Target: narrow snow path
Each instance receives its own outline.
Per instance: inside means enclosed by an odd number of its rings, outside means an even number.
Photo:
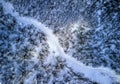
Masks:
[[[13,5],[8,2],[3,1],[5,0],[0,0],[0,4],[1,2],[5,11],[5,13],[9,13],[10,14],[16,18],[18,22],[23,23],[25,25],[33,24],[35,27],[41,29],[41,31],[45,34],[46,34],[49,46],[50,46],[50,52],[55,52],[55,56],[61,56],[66,59],[67,66],[71,68],[75,73],[83,73],[86,78],[88,78],[93,81],[97,82],[101,84],[112,84],[112,82],[116,81],[120,82],[120,75],[117,75],[113,70],[106,68],[102,67],[96,68],[88,66],[86,66],[82,63],[78,61],[74,58],[70,56],[69,56],[65,53],[63,49],[60,45],[58,41],[58,38],[54,35],[52,30],[47,27],[40,22],[35,19],[34,19],[30,17],[26,17],[18,16],[20,15],[16,12],[15,11]]]

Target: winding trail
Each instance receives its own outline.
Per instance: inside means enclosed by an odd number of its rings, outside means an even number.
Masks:
[[[111,69],[102,67],[96,68],[90,66],[86,66],[82,63],[71,56],[69,56],[65,53],[63,49],[60,45],[58,41],[58,39],[53,33],[53,31],[37,20],[30,17],[24,17],[19,15],[19,13],[15,12],[14,8],[11,3],[7,2],[3,1],[5,0],[0,0],[0,3],[2,3],[2,5],[5,11],[5,13],[11,14],[13,16],[17,19],[18,23],[23,23],[25,25],[31,25],[31,24],[35,26],[35,27],[40,29],[47,37],[47,40],[50,47],[50,52],[54,52],[53,51],[55,52],[55,56],[60,56],[66,59],[67,66],[71,68],[75,73],[83,73],[84,75],[84,77],[88,78],[93,81],[97,82],[101,84],[111,84],[116,81],[119,82],[120,82],[120,75],[118,75],[112,70]]]

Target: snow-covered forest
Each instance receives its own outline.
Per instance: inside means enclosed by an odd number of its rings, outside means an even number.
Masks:
[[[0,84],[120,84],[120,0],[0,0]]]

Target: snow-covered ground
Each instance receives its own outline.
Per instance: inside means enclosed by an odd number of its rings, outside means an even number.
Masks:
[[[118,75],[112,70],[108,68],[102,67],[95,68],[91,66],[87,66],[85,65],[81,62],[69,55],[65,53],[59,42],[58,38],[53,32],[53,30],[52,30],[37,20],[31,17],[20,16],[18,12],[17,13],[11,3],[3,1],[4,0],[1,0],[0,3],[2,3],[2,5],[6,14],[10,14],[14,17],[15,17],[18,23],[22,23],[24,26],[28,25],[32,25],[37,29],[35,30],[39,30],[39,29],[45,34],[47,38],[47,42],[49,46],[50,55],[49,56],[47,62],[50,63],[48,62],[53,62],[54,58],[57,57],[61,57],[65,59],[67,61],[65,62],[67,67],[71,68],[72,71],[77,74],[77,73],[84,74],[83,77],[87,78],[92,81],[94,81],[101,84],[111,84],[115,82],[120,82],[120,75]],[[30,75],[28,79],[26,78],[24,79],[26,79],[24,83],[26,84],[30,84],[30,83],[32,84],[31,80],[33,80],[35,76],[36,76],[38,72],[34,71],[33,72],[33,73],[28,74]],[[38,62],[37,57],[34,57],[33,60],[33,61],[37,63]],[[40,46],[39,46],[35,48],[37,49],[35,50],[39,49]],[[38,56],[37,55],[36,52],[34,56]],[[49,84],[51,84],[53,83],[49,81]],[[52,55],[53,53],[54,51],[54,55]],[[53,80],[52,77],[51,80]]]

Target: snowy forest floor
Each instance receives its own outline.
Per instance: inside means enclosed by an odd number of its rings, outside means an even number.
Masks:
[[[49,49],[50,53],[48,57],[46,62],[44,63],[50,63],[55,62],[52,64],[57,63],[53,60],[58,57],[58,58],[66,60],[65,61],[66,67],[70,68],[72,71],[73,72],[77,74],[83,74],[83,77],[87,78],[92,81],[102,84],[111,84],[116,82],[120,82],[120,75],[118,75],[112,70],[108,68],[103,67],[99,67],[95,68],[91,66],[87,66],[82,63],[73,57],[66,54],[60,44],[58,38],[53,32],[50,28],[47,27],[43,24],[37,20],[31,17],[28,17],[20,16],[19,13],[14,10],[14,8],[11,3],[6,2],[2,0],[0,0],[0,2],[2,5],[6,14],[11,14],[14,18],[15,16],[15,18],[20,25],[21,22],[24,26],[28,25],[32,25],[37,29],[35,30],[39,29],[38,30],[40,29],[46,36],[48,45],[49,45]],[[23,82],[26,84],[33,84],[31,80],[36,76],[38,72],[37,71],[33,71],[33,72],[28,75],[30,75],[29,78],[24,78],[27,79]],[[35,54],[34,58],[33,56],[33,60],[35,63],[39,63],[39,61],[37,59],[38,55]],[[52,81],[53,80],[52,77],[48,84],[52,84],[51,80]],[[39,49],[40,46],[38,46],[37,48],[36,46],[36,50]]]

